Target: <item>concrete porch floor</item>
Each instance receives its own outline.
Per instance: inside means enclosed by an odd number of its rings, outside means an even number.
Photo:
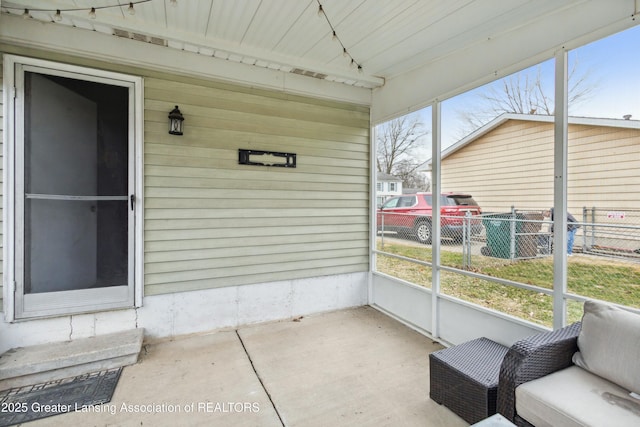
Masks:
[[[63,414],[28,423],[29,426],[262,426],[439,426],[467,426],[466,422],[447,409],[429,399],[429,374],[428,353],[443,347],[369,306],[305,317],[300,319],[241,327],[237,330],[216,331],[208,334],[181,337],[174,340],[145,344],[138,364],[124,368],[111,403],[94,407],[95,411]]]

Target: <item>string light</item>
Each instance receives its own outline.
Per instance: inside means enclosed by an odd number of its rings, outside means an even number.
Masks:
[[[62,21],[62,12],[70,12],[89,11],[88,14],[89,18],[96,19],[97,11],[103,9],[122,8],[126,6],[118,2],[118,4],[99,6],[88,8],[74,8],[52,9],[41,8],[29,9],[25,8],[22,14],[23,19],[27,19],[32,18],[30,12],[55,12],[52,19],[57,22]],[[127,10],[130,15],[135,15],[136,11],[134,5],[150,2],[155,0],[139,0],[130,2],[129,3]],[[22,10],[22,8],[9,6],[2,4],[2,9],[15,10]],[[170,4],[173,8],[177,6],[177,0],[170,0]]]
[[[359,73],[363,73],[363,67],[352,56],[342,42],[325,12],[320,0],[316,0],[318,7],[318,16],[325,19],[331,28],[332,40],[338,42],[342,48],[342,56],[349,59],[350,67],[357,70]],[[52,19],[57,22],[62,21],[62,12],[72,12],[85,11],[89,8],[46,9],[42,8],[31,9],[31,11],[42,12],[55,12]],[[125,6],[120,3],[116,4],[91,7],[88,13],[89,19],[96,19],[97,15],[96,11],[103,9],[121,8]],[[139,0],[130,2],[129,3],[127,10],[130,15],[135,15],[136,11],[134,5],[154,1],[152,0]],[[30,9],[25,8],[22,14],[23,19],[28,19],[32,18],[30,13]],[[21,10],[21,8],[3,5],[1,6],[3,9],[14,10]],[[170,7],[177,7],[177,0],[169,0]]]
[[[336,31],[325,12],[320,0],[315,0],[318,4],[318,13],[317,11],[319,17],[324,17],[329,25],[331,29],[332,33],[332,40],[339,42],[342,48],[342,55],[350,60],[350,68],[355,69],[360,73],[363,74],[363,69],[362,65],[357,62],[351,55],[346,48],[338,36]]]

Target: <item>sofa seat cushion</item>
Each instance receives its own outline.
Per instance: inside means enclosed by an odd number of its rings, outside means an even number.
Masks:
[[[630,396],[628,391],[575,365],[536,380],[522,384],[516,388],[516,411],[518,415],[537,427],[571,427],[596,426],[636,427],[640,426],[640,401]]]

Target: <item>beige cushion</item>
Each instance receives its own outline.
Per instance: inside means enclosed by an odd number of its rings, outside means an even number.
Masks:
[[[584,303],[584,311],[581,330],[577,341],[579,350],[573,357],[573,362],[577,365],[616,384],[636,393],[640,393],[640,315],[634,314],[603,303],[588,301]]]
[[[582,427],[586,426],[599,427],[640,427],[640,400],[632,399],[626,390],[600,377],[590,373],[575,365],[533,381],[522,384],[516,388],[516,411],[518,415],[537,427]]]

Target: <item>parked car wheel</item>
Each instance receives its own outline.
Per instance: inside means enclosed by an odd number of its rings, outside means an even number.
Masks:
[[[417,240],[421,243],[426,244],[431,244],[432,240],[431,224],[430,221],[424,220],[419,220],[416,224],[414,228],[415,235]]]

